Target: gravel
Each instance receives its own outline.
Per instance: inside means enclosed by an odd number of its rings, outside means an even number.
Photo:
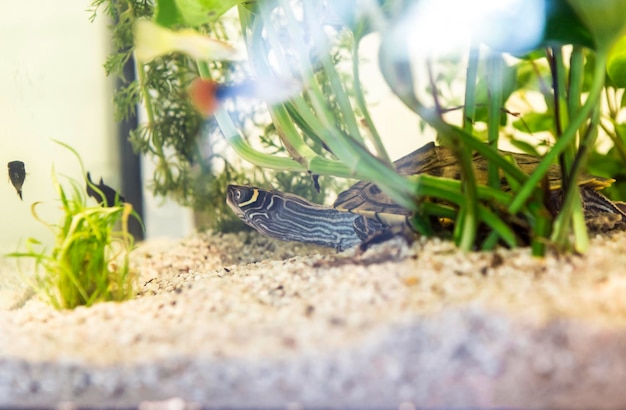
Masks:
[[[335,408],[426,407],[625,408],[626,392],[621,385],[626,373],[626,233],[593,238],[589,254],[533,258],[527,249],[472,253],[458,252],[451,243],[426,239],[407,246],[400,238],[377,246],[360,255],[353,250],[338,254],[332,250],[276,241],[253,234],[197,234],[180,242],[161,240],[141,244],[133,253],[133,265],[139,275],[137,298],[123,303],[104,303],[71,311],[56,311],[11,281],[0,282],[0,406],[94,406],[160,408],[286,408],[314,407]]]

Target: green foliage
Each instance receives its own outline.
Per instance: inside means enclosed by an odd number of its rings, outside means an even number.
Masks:
[[[198,198],[191,190],[201,184],[209,201],[222,201],[227,177],[245,184],[271,180],[277,189],[312,186],[305,173],[298,177],[267,174],[257,169],[245,175],[226,163],[224,174],[215,174],[207,157],[199,154],[197,132],[201,124],[186,101],[184,89],[194,75],[222,83],[251,77],[301,86],[286,98],[268,101],[267,107],[272,125],[221,106],[208,123],[211,130],[219,130],[233,149],[243,158],[263,168],[362,179],[376,183],[393,201],[413,211],[416,228],[425,236],[437,232],[431,221],[443,218],[456,220],[452,238],[462,249],[491,248],[501,242],[511,246],[531,244],[534,254],[542,255],[546,246],[584,252],[588,245],[584,213],[577,182],[591,156],[591,164],[607,175],[616,171],[626,159],[626,150],[619,113],[624,101],[620,72],[621,48],[607,53],[623,33],[623,1],[550,0],[547,4],[544,33],[534,46],[510,44],[494,39],[494,49],[479,48],[471,43],[466,77],[457,60],[415,59],[412,42],[425,42],[424,38],[415,38],[410,17],[416,2],[399,0],[368,2],[345,2],[347,9],[329,1],[212,2],[202,0],[158,1],[157,21],[166,26],[194,27],[226,40],[222,14],[237,3],[240,24],[249,55],[249,66],[201,61],[194,62],[184,55],[175,54],[139,67],[141,91],[129,90],[118,99],[123,103],[141,94],[148,111],[149,128],[136,133],[133,140],[140,151],[152,153],[159,160],[153,186],[158,193],[174,192],[178,198]],[[462,170],[460,182],[425,175],[401,176],[393,167],[369,111],[360,74],[359,47],[364,34],[378,30],[382,40],[378,61],[386,82],[399,99],[417,115],[416,124],[434,129],[441,144],[452,149]],[[524,151],[544,154],[532,167],[517,161],[497,150],[503,135]],[[553,194],[547,175],[557,163],[561,173],[549,181],[561,188],[562,206],[558,214],[548,205]],[[600,127],[614,143],[604,164],[594,151]],[[513,25],[518,17],[491,11],[490,18],[496,26]],[[476,154],[487,159],[486,172],[476,172],[473,159]],[[450,119],[446,113],[462,109],[460,124]],[[514,63],[502,53],[518,54],[523,47],[525,55]],[[457,84],[465,82],[463,96],[455,92]],[[603,97],[608,100],[609,110],[601,111]],[[524,106],[509,110],[510,100]],[[261,150],[250,136],[260,136]],[[536,107],[537,94],[546,107]],[[190,183],[194,174],[200,184]],[[170,147],[175,155],[163,154]],[[422,69],[424,76],[413,76]],[[422,84],[416,78],[428,78]],[[346,77],[344,67],[352,73]]]
[[[8,254],[9,257],[33,259],[35,263],[35,274],[32,280],[32,286],[57,309],[72,309],[81,305],[91,306],[95,303],[109,301],[125,301],[135,296],[135,275],[131,270],[129,264],[129,254],[133,247],[133,237],[128,231],[128,220],[131,216],[138,218],[131,205],[118,203],[111,207],[87,206],[84,191],[86,180],[81,183],[71,179],[69,190],[59,183],[53,169],[53,181],[64,213],[59,224],[51,224],[41,219],[36,212],[37,203],[33,204],[31,210],[33,217],[48,227],[54,235],[55,240],[52,249],[46,249],[39,240],[32,238],[27,239],[26,250]],[[91,188],[98,192],[98,187],[92,184]],[[74,150],[67,146],[71,151],[78,156]]]
[[[114,96],[116,118],[120,120],[135,112],[137,104],[145,103],[151,121],[131,132],[130,140],[135,150],[155,159],[157,168],[150,185],[155,195],[170,195],[182,203],[189,204],[192,200],[194,182],[191,178],[190,167],[203,161],[197,146],[197,141],[203,120],[191,105],[187,96],[187,88],[190,81],[197,76],[197,71],[190,59],[180,54],[173,54],[155,60],[144,67],[139,67],[138,72],[143,75],[143,82],[127,80]],[[107,0],[93,0],[93,19],[97,11],[102,9],[116,21],[112,29],[114,52],[105,62],[106,74],[120,76],[123,80],[123,67],[133,53],[133,25],[137,19],[153,17],[154,11],[153,2],[138,0],[111,1]]]
[[[114,22],[112,33],[112,42],[114,53],[109,56],[104,64],[107,75],[122,75],[124,66],[132,55],[133,49],[133,25],[136,19],[150,17],[153,12],[153,2],[150,0],[131,0],[125,1],[93,0],[91,7],[91,18],[92,22],[96,17],[98,10],[103,9],[104,13],[110,17]],[[124,112],[128,110],[134,110],[133,106],[138,100],[128,101],[128,106],[122,107]]]
[[[379,18],[387,20],[386,30],[381,30],[383,40],[379,59],[385,80],[403,102],[437,132],[441,143],[455,150],[463,172],[461,183],[452,183],[421,175],[413,179],[420,200],[407,207],[416,210],[415,224],[424,235],[434,232],[429,223],[434,216],[450,218],[450,209],[431,205],[425,198],[433,198],[453,204],[456,223],[454,241],[466,250],[479,245],[487,249],[501,241],[512,246],[531,242],[534,254],[542,254],[546,244],[552,244],[559,249],[584,251],[588,245],[583,212],[576,181],[586,163],[586,152],[593,147],[597,132],[597,108],[604,84],[606,53],[574,48],[569,65],[564,59],[561,45],[570,44],[592,46],[600,44],[589,39],[598,31],[586,25],[589,19],[566,2],[552,1],[547,18],[547,30],[536,51],[517,64],[504,64],[498,52],[492,50],[482,57],[478,51],[470,55],[470,65],[474,65],[474,77],[466,79],[463,130],[443,117],[452,87],[444,89],[443,84],[454,84],[454,79],[444,75],[436,62],[426,62],[430,82],[420,87],[412,74],[425,66],[410,56],[411,35],[403,21],[410,10],[411,3],[389,1],[377,11]],[[342,85],[320,82],[320,72],[332,79],[332,66],[323,64],[332,54],[313,45],[312,53],[288,47],[284,44],[306,44],[305,38],[317,38],[320,44],[332,44],[331,35],[320,39],[311,15],[321,16],[320,6],[303,0],[304,18],[296,18],[287,1],[279,1],[263,12],[242,19],[253,35],[248,38],[251,50],[278,50],[297,59],[295,77],[306,85],[302,95],[308,106],[292,101],[286,104],[292,120],[309,136],[311,129],[342,163],[348,164],[355,155],[359,157],[360,163],[352,163],[351,168],[358,177],[375,182],[396,201],[412,196],[401,183],[389,177],[385,169],[367,160],[369,154],[356,148],[363,140],[360,131],[350,127],[349,99],[333,106],[334,96],[341,97]],[[551,138],[531,144],[516,140],[516,144],[527,151],[536,152],[534,145],[543,145],[548,149],[544,159],[538,161],[536,169],[519,166],[496,150],[500,134],[506,129],[529,134],[531,141],[538,132],[553,134]],[[546,173],[555,162],[561,165],[564,206],[556,217],[545,205],[552,194],[545,182]],[[511,112],[504,107],[512,96],[527,102],[524,92],[540,91],[548,109],[537,110],[529,103],[529,110],[515,114],[517,121],[510,121]],[[472,151],[488,159],[488,178],[478,177],[473,169]],[[358,48],[357,12],[348,19],[344,30],[352,31]],[[269,65],[262,55],[252,54],[257,66]],[[429,106],[419,97],[424,91],[432,96],[433,106]],[[300,143],[290,132],[283,132],[293,147]],[[261,33],[260,25],[267,32],[266,45],[254,33]],[[322,132],[309,113],[309,109],[323,122]],[[500,188],[503,179],[509,187],[503,195]],[[273,30],[280,31],[282,42],[271,34]],[[559,27],[565,19],[573,24]],[[477,235],[486,228],[489,235]],[[590,93],[583,99],[583,89]],[[274,19],[278,15],[284,16],[284,20]],[[361,112],[367,112],[360,103]]]
[[[622,0],[606,0],[591,2],[587,0],[566,0],[582,23],[588,30],[591,34],[596,51],[602,53],[606,53],[617,40],[626,33],[626,22],[623,17],[626,13],[626,3]]]
[[[214,146],[219,145],[223,131],[218,126],[215,118],[203,119],[190,103],[187,90],[191,82],[199,76],[196,61],[181,53],[172,53],[137,67],[139,81],[128,81],[115,93],[114,100],[116,118],[121,120],[135,113],[137,104],[144,104],[149,120],[131,132],[130,141],[135,151],[146,156],[156,164],[156,172],[149,177],[149,187],[155,195],[169,197],[201,213],[210,210],[212,215],[201,227],[215,229],[244,227],[225,204],[226,185],[233,182],[261,185],[271,184],[277,189],[288,189],[285,179],[277,179],[276,175],[285,173],[256,168],[251,170],[233,166],[224,156],[216,155]],[[124,65],[133,53],[132,27],[137,19],[150,18],[167,27],[186,25],[195,27],[221,40],[228,40],[228,33],[234,22],[218,19],[226,10],[243,1],[183,0],[160,0],[155,3],[139,0],[93,0],[93,19],[98,11],[103,11],[116,21],[112,28],[114,52],[105,63],[106,74],[122,77]],[[278,154],[285,154],[285,148],[280,142],[262,107],[258,103],[246,111],[229,110],[228,114],[236,126],[252,136],[260,135],[262,145]],[[245,65],[224,62],[214,62],[209,69],[215,79],[223,83],[243,81],[248,75]],[[322,200],[333,192],[338,183],[328,181],[318,194],[309,175],[290,171],[288,179],[299,182],[295,185],[308,188],[298,191],[305,197]],[[253,8],[253,1],[244,6]]]
[[[621,88],[626,87],[626,35],[615,43],[609,55],[607,65],[607,72],[614,85]]]
[[[553,115],[546,112],[542,113],[538,112],[528,112],[523,115],[517,120],[516,120],[511,124],[519,131],[531,134],[541,132],[548,132],[552,131],[554,126]]]
[[[172,27],[181,24],[191,27],[197,27],[205,24],[214,22],[227,11],[239,3],[249,2],[246,0],[157,0],[156,3],[154,21],[165,27]]]
[[[568,1],[564,0],[547,0],[546,5],[547,16],[542,45],[547,46],[569,44],[584,46],[590,48],[594,47],[593,38],[589,30],[581,21],[579,17],[572,8]]]

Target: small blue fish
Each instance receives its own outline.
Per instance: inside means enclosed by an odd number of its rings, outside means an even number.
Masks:
[[[26,173],[25,168],[24,162],[20,161],[12,161],[8,163],[8,172],[10,180],[21,200],[23,200],[22,193],[22,187],[25,180]]]
[[[101,206],[106,207],[110,207],[114,206],[118,202],[126,202],[125,198],[120,194],[112,188],[104,184],[101,177],[98,186],[91,180],[90,172],[87,172],[87,179],[86,190],[88,195],[96,200]],[[93,188],[94,186],[101,192],[99,192]]]

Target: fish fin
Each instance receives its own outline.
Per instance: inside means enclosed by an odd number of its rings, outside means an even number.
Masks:
[[[145,62],[149,62],[155,58],[169,53],[175,51],[174,44],[174,40],[175,34],[169,29],[160,26],[151,21],[141,19],[136,21],[133,27],[135,47],[135,57],[138,61]]]

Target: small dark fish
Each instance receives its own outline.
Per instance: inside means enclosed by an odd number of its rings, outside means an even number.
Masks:
[[[8,172],[10,180],[21,200],[23,200],[22,195],[22,187],[25,180],[26,173],[25,168],[24,162],[20,161],[12,161],[8,163]]]
[[[96,200],[101,206],[106,207],[114,206],[116,202],[116,198],[120,202],[126,202],[125,198],[120,194],[112,188],[104,184],[102,178],[100,178],[99,184],[96,185],[91,179],[90,173],[87,171],[87,179],[86,190],[88,195]],[[100,192],[99,192],[91,186],[95,186]]]

